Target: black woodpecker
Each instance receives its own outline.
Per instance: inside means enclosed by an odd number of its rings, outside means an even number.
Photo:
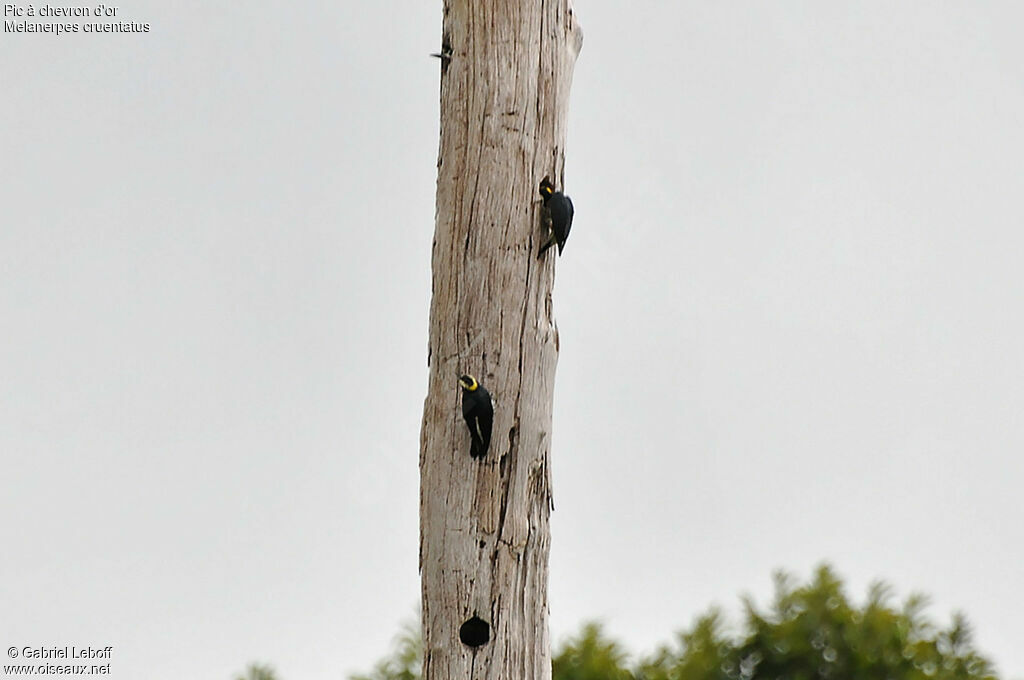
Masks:
[[[462,388],[462,412],[470,432],[471,440],[470,455],[474,458],[483,458],[486,454],[490,443],[493,420],[493,408],[491,398],[487,390],[479,384],[472,375],[462,375],[459,379],[459,383]]]
[[[551,235],[547,242],[541,247],[538,253],[538,259],[550,247],[557,243],[559,255],[561,254],[571,228],[574,210],[572,202],[569,197],[560,192],[556,191],[546,176],[540,183],[539,190],[543,198],[544,210],[551,229]]]

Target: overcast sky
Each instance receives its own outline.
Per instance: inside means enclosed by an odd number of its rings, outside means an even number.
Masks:
[[[550,608],[556,641],[596,617],[635,653],[649,652],[713,603],[734,612],[741,592],[766,601],[776,567],[804,577],[823,559],[833,563],[858,601],[875,578],[933,596],[929,613],[944,624],[961,608],[975,624],[977,644],[1008,678],[1024,678],[1024,464],[1024,235],[1024,46],[1018,2],[671,3],[577,0],[585,40],[571,96],[565,184],[577,207],[573,232],[558,266],[554,301],[562,344],[556,384]],[[426,384],[426,352],[438,128],[440,2],[215,3],[138,1],[120,6],[118,19],[151,23],[149,34],[3,34],[0,45],[0,521],[0,646],[113,646],[112,678],[225,680],[252,661],[270,662],[285,680],[326,680],[371,667],[418,605],[418,435]]]

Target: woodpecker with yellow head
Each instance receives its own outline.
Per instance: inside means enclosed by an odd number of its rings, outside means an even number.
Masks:
[[[462,375],[459,379],[459,383],[462,389],[462,412],[470,432],[471,440],[470,455],[474,458],[483,458],[486,454],[490,443],[493,420],[493,407],[490,395],[486,389],[471,375]]]
[[[563,249],[571,228],[574,211],[572,202],[569,197],[556,190],[546,176],[541,182],[539,188],[544,203],[545,221],[550,225],[551,235],[547,242],[541,247],[538,256],[539,259],[548,248],[557,243],[560,256]]]

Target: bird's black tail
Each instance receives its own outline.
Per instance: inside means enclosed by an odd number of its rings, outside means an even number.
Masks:
[[[546,250],[552,246],[556,244],[557,240],[553,235],[544,245],[542,245],[538,253],[538,259],[540,259]],[[561,246],[560,249],[561,252]]]
[[[471,432],[471,442],[470,453],[471,457],[475,459],[485,457],[490,444],[490,434],[489,430],[484,430],[479,435],[475,432]]]
[[[471,440],[470,453],[471,457],[475,459],[478,458],[482,458],[486,453],[486,445],[482,438],[475,432],[471,428],[470,435]]]

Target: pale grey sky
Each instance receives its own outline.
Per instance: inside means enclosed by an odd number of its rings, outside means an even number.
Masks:
[[[558,265],[554,304],[562,342],[556,387],[551,614],[556,639],[596,616],[635,653],[647,652],[714,602],[734,610],[740,592],[767,598],[773,568],[805,575],[822,559],[832,562],[859,599],[873,578],[932,595],[935,619],[962,608],[975,624],[978,644],[1006,677],[1024,677],[1022,601],[1024,448],[1024,236],[1024,47],[1018,37],[1024,13],[1017,3],[668,3],[577,0],[585,40],[571,99],[565,187],[577,206],[573,234]],[[253,660],[272,662],[284,680],[335,679],[379,659],[417,602],[418,436],[425,382],[437,120],[440,2],[219,4],[139,1],[119,7],[120,18],[151,23],[150,34],[4,35],[0,41],[0,381],[0,646],[113,645],[112,678],[224,680]]]

